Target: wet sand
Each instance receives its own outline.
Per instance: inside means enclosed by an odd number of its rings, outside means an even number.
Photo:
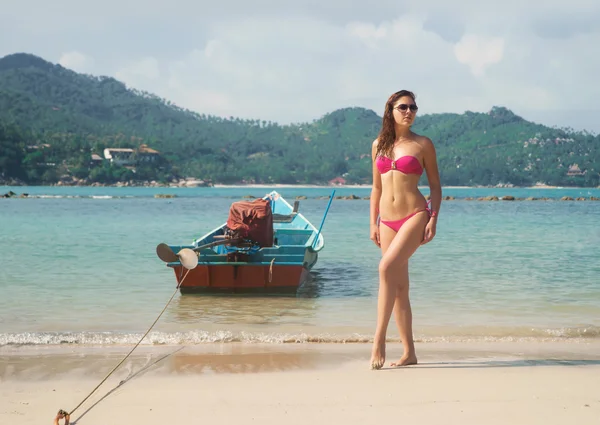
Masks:
[[[452,343],[418,344],[420,365],[403,368],[368,369],[370,344],[209,344],[183,347],[173,346],[139,347],[124,363],[72,416],[72,422],[83,424],[108,424],[118,422],[147,425],[172,423],[299,424],[304,422],[358,424],[402,422],[408,424],[600,424],[600,343],[530,343]],[[57,409],[73,410],[119,362],[131,347],[84,347],[78,346],[26,347],[0,348],[0,423],[51,424]],[[388,364],[401,356],[400,344],[388,344]]]

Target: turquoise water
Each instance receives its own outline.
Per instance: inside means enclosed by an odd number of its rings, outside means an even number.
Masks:
[[[0,187],[0,195],[10,190],[35,196],[29,199],[0,199],[0,344],[134,344],[160,312],[175,289],[175,276],[154,254],[157,243],[187,243],[225,221],[230,204],[245,195],[262,196],[271,188],[226,188]],[[460,198],[485,196],[548,197],[557,201],[486,202],[457,200],[443,202],[435,240],[419,249],[411,261],[411,288],[416,338],[420,341],[450,341],[546,339],[580,342],[600,337],[600,201],[558,201],[563,196],[600,197],[600,189],[445,189],[443,194]],[[216,341],[281,342],[357,342],[370,340],[375,326],[379,249],[368,239],[369,207],[368,200],[333,200],[323,231],[326,243],[310,281],[293,297],[265,297],[176,295],[144,344],[193,344]],[[277,189],[288,201],[304,194],[299,210],[317,226],[324,213],[331,188],[294,188]],[[369,188],[337,188],[336,195],[369,196]],[[156,193],[175,193],[177,198],[154,199]],[[397,332],[392,322],[389,337],[397,341]]]

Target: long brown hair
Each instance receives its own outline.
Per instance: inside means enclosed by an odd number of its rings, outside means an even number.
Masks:
[[[378,138],[378,143],[376,156],[382,155],[391,157],[396,137],[395,130],[395,121],[393,115],[393,111],[394,103],[403,96],[410,96],[416,104],[416,97],[413,92],[406,90],[400,90],[390,96],[386,103],[382,121],[382,126]]]

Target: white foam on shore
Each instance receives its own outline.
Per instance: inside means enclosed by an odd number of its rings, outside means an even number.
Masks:
[[[372,335],[354,334],[339,335],[327,333],[309,334],[301,332],[293,333],[276,333],[217,331],[206,331],[199,330],[184,332],[152,332],[142,341],[141,345],[194,345],[210,343],[258,343],[269,344],[368,343],[372,342]],[[551,342],[557,341],[580,342],[592,341],[600,339],[600,328],[596,327],[586,328],[540,329],[533,329],[529,332],[515,332],[511,334],[485,335],[479,333],[455,335],[436,335],[416,336],[414,341],[424,343],[451,342],[524,342],[528,341]],[[8,333],[0,334],[0,346],[43,345],[128,345],[136,344],[141,337],[142,333],[88,332],[45,332],[25,333]],[[389,342],[399,342],[394,338],[390,338]]]

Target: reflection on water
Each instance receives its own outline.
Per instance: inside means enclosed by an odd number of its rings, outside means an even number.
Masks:
[[[375,276],[365,273],[364,266],[351,263],[329,261],[317,271],[311,271],[312,279],[306,296],[333,297],[369,297],[376,294],[377,272],[377,266],[374,267],[375,272]],[[305,289],[301,287],[297,294],[305,295],[301,292]]]
[[[269,295],[254,293],[185,294],[173,300],[166,314],[166,319],[171,322],[186,324],[210,323],[215,324],[254,324],[258,325],[279,324],[301,324],[309,322],[314,319],[318,309],[324,304],[318,298],[361,297],[372,296],[370,287],[359,283],[352,285],[360,276],[360,267],[347,263],[336,264],[330,261],[318,271],[312,271],[307,280],[296,293]]]
[[[340,357],[317,352],[278,352],[246,353],[241,350],[235,350],[239,352],[222,353],[218,355],[210,354],[199,354],[179,353],[172,356],[169,363],[169,368],[173,371],[179,373],[250,373],[308,369],[316,368],[325,364],[335,364],[341,361]]]
[[[315,298],[321,296],[325,290],[325,282],[321,278],[319,272],[311,271],[308,275],[306,280],[298,289],[296,293],[291,295],[300,298]]]
[[[301,323],[314,316],[317,303],[315,298],[290,297],[280,296],[210,295],[190,295],[174,298],[167,313],[167,318],[178,323],[193,324],[205,323],[220,324],[256,324],[263,325],[268,324]]]
[[[127,358],[116,371],[115,378],[125,381],[148,373],[173,373],[184,374],[215,373],[250,373],[321,368],[339,364],[365,354],[360,349],[352,350],[313,349],[296,345],[292,348],[275,349],[271,346],[232,344],[203,347],[200,351],[183,347],[167,347],[139,348],[137,352]],[[0,362],[0,380],[44,380],[68,376],[88,379],[104,377],[124,358],[125,350],[84,351],[76,353],[63,351],[45,352],[13,353],[5,356],[6,362]]]

